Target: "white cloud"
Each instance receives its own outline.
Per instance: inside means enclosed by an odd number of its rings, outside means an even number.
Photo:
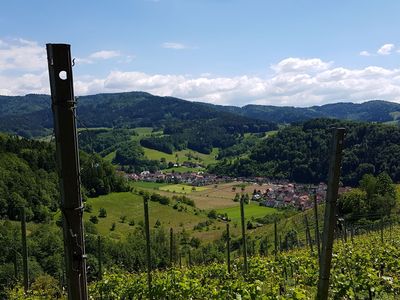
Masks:
[[[324,62],[318,58],[307,59],[295,58],[287,58],[277,63],[279,64],[272,65],[272,69],[278,72],[295,72],[308,71],[306,72],[314,71],[316,72],[328,69],[332,62]]]
[[[46,69],[47,65],[46,51],[44,46],[39,46],[37,42],[29,41],[21,39],[14,39],[9,41],[1,41],[0,46],[0,72],[8,70],[15,70],[13,71],[23,70],[36,71]]]
[[[150,74],[138,71],[125,72],[118,70],[112,71],[105,76],[90,76],[79,73],[80,68],[74,69],[74,84],[76,96],[104,92],[119,92],[136,90],[149,92],[158,95],[179,97],[185,99],[203,101],[220,104],[244,105],[250,103],[277,105],[309,106],[344,100],[357,102],[372,99],[381,99],[400,102],[400,69],[375,66],[370,66],[358,69],[337,66],[332,62],[322,60],[318,58],[302,58],[288,57],[271,66],[267,76],[253,76],[245,75],[228,77],[207,73],[196,76],[173,74]],[[0,94],[7,95],[20,95],[28,93],[49,93],[49,84],[45,49],[35,42],[22,40],[1,40],[0,47]],[[111,55],[94,55],[99,58],[89,58],[77,59],[77,62],[95,62],[104,57],[111,57]],[[116,51],[119,55],[119,60],[123,60],[125,56]]]
[[[179,50],[190,48],[189,47],[181,43],[171,42],[165,42],[161,45],[163,48]]]
[[[361,56],[370,56],[371,54],[367,51],[362,51],[358,54]]]
[[[94,59],[109,59],[121,56],[121,54],[119,51],[111,50],[102,50],[93,53],[89,55],[89,58]]]
[[[382,55],[390,55],[394,49],[395,48],[394,44],[384,44],[384,45],[380,47],[377,51],[377,54]]]
[[[370,99],[382,99],[400,102],[400,69],[388,69],[375,66],[371,66],[361,69],[350,69],[342,67],[335,67],[332,62],[325,62],[319,59],[288,58],[272,66],[273,74],[267,78],[263,78],[256,76],[244,76],[227,77],[207,76],[194,77],[181,75],[167,74],[149,74],[142,72],[127,72],[115,71],[111,72],[104,78],[77,78],[75,82],[75,89],[78,94],[91,94],[101,92],[144,91],[163,96],[173,96],[191,100],[197,100],[220,104],[244,105],[250,103],[273,105],[309,106],[345,100],[358,102]]]

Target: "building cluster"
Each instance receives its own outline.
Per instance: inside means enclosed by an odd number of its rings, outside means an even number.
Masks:
[[[324,202],[326,197],[327,187],[326,183],[321,183],[318,185],[307,185],[301,184],[288,183],[284,184],[272,184],[261,190],[257,190],[253,193],[252,200],[258,201],[263,206],[278,208],[293,207],[302,210],[310,209],[314,204],[314,200],[313,196],[315,195],[318,204]],[[340,187],[339,194],[344,192],[349,189]]]
[[[285,184],[279,184],[269,185],[266,189],[257,191],[253,195],[253,200],[259,201],[261,205],[269,207],[279,208],[292,207],[303,210],[313,207],[313,201],[312,195],[316,194],[317,201],[318,203],[325,199],[326,191],[326,184],[322,183],[317,186],[313,186],[289,183]]]
[[[223,177],[210,174],[202,172],[193,172],[181,173],[175,172],[167,173],[163,173],[159,171],[154,173],[150,173],[149,171],[144,171],[138,174],[133,174],[135,173],[125,175],[128,179],[138,181],[155,182],[177,184],[186,184],[196,186],[202,186],[222,183],[232,181],[232,179],[228,177]]]

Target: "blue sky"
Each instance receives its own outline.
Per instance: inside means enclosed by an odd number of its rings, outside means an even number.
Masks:
[[[28,93],[48,93],[48,80],[44,48],[46,43],[53,42],[70,43],[77,63],[74,69],[76,95],[137,90],[142,90],[161,95],[169,95],[194,100],[223,104],[244,105],[249,103],[304,106],[341,101],[361,102],[372,98],[400,102],[400,34],[399,1],[322,1],[194,0],[68,1],[26,1],[14,0],[3,2],[0,14],[0,94],[17,95]]]

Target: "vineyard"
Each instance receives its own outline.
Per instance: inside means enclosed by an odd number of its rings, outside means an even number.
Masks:
[[[249,271],[247,275],[243,275],[242,268],[242,260],[238,258],[232,261],[232,271],[228,274],[226,264],[216,263],[181,268],[177,266],[166,270],[160,270],[152,272],[152,285],[150,297],[154,299],[284,299],[311,299],[315,298],[318,276],[318,263],[317,254],[311,254],[306,247],[282,252],[277,254],[263,257],[257,256],[251,257],[249,261]],[[381,231],[366,233],[345,241],[337,240],[334,245],[330,286],[330,299],[398,299],[400,295],[400,242],[398,238],[400,234],[399,226],[385,230],[382,243]],[[102,280],[89,284],[89,294],[91,299],[149,299],[146,273],[129,273],[116,269],[105,271]],[[52,299],[61,295],[50,294],[51,289],[41,290],[40,287],[32,291],[31,299]],[[10,299],[23,299],[23,289],[20,287],[13,290],[10,295]]]

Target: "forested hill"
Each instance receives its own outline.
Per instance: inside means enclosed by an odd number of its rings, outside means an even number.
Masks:
[[[205,105],[201,103],[187,101],[171,97],[161,97],[142,92],[132,92],[128,93],[102,94],[78,97],[78,126],[97,127],[148,127],[163,128],[167,126],[183,125],[184,128],[195,121],[200,123],[211,122],[211,126],[216,126],[232,133],[255,132],[263,132],[276,129],[276,124],[265,120],[259,120],[217,109],[213,106]],[[15,133],[27,137],[45,134],[52,126],[52,117],[50,107],[50,97],[41,95],[27,95],[23,97],[1,97],[0,109],[2,110],[0,122],[0,131]]]
[[[58,178],[56,173],[55,150],[53,144],[32,140],[4,135],[0,133],[0,219],[3,218],[15,219],[19,212],[19,207],[26,207],[27,220],[42,221],[46,221],[52,218],[52,214],[58,209],[59,198],[58,183]],[[104,161],[100,156],[95,154],[91,155],[81,152],[80,157],[81,170],[83,189],[84,194],[91,196],[106,194],[112,191],[125,191],[129,188],[123,179],[116,175],[114,168],[111,164]]]
[[[386,171],[395,182],[400,181],[400,163],[398,159],[400,155],[400,128],[396,126],[381,124],[361,123],[349,121],[341,121],[329,119],[315,119],[296,126],[289,126],[281,130],[276,134],[264,140],[240,159],[233,157],[224,157],[220,163],[210,169],[213,173],[235,176],[262,176],[286,179],[307,183],[327,181],[329,150],[329,146],[332,136],[332,127],[343,127],[347,129],[342,164],[342,183],[355,186],[364,174],[379,174]]]
[[[267,120],[279,123],[289,123],[300,122],[315,118],[332,118],[348,120],[352,120],[372,122],[383,122],[398,121],[400,118],[400,104],[379,100],[374,100],[361,103],[348,103],[343,102],[303,108],[299,107],[281,106],[247,105],[241,108],[235,107],[220,107],[221,110],[225,110],[245,116],[262,120]]]
[[[275,123],[294,123],[320,117],[377,122],[384,122],[397,121],[400,116],[400,104],[384,101],[375,100],[360,104],[346,103],[338,103],[306,108],[253,105],[248,105],[241,107],[213,105],[199,102],[193,102],[171,97],[161,97],[142,92],[101,94],[78,97],[78,113],[79,119],[78,126],[97,127],[169,127],[179,124],[185,126],[193,121],[204,123],[204,121],[218,123],[213,125],[231,132],[260,132],[275,129]],[[52,127],[52,116],[50,106],[50,97],[45,95],[36,95],[31,94],[24,96],[11,97],[5,96],[0,96],[0,131],[15,133],[22,136],[29,137],[43,135],[50,132]]]

